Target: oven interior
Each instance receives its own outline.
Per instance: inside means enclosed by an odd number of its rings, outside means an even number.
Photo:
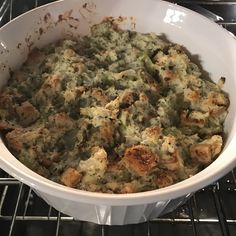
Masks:
[[[72,218],[57,211],[47,204],[40,198],[27,186],[10,176],[0,169],[0,235],[3,236],[70,236],[114,236],[118,235],[131,236],[145,236],[170,235],[181,236],[185,235],[190,236],[232,236],[236,235],[236,169],[229,173],[217,182],[195,193],[187,203],[170,214],[161,217],[142,224],[119,226],[106,226],[80,221],[76,221]],[[181,5],[200,13],[214,21],[234,34],[236,34],[236,1],[205,0],[201,1],[185,0],[187,1],[176,0],[178,1],[169,1]],[[46,0],[0,0],[0,26],[2,26],[15,17],[29,10],[52,1]]]

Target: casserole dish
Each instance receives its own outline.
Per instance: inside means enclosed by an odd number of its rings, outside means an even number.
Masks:
[[[25,60],[30,50],[36,47],[40,47],[62,38],[75,38],[79,35],[88,34],[90,26],[101,21],[106,17],[114,17],[121,27],[142,32],[153,32],[164,35],[169,40],[185,46],[195,58],[203,66],[203,70],[208,72],[215,82],[222,76],[226,78],[226,82],[224,88],[229,94],[231,102],[227,119],[225,123],[225,130],[227,137],[224,149],[218,159],[208,167],[193,177],[174,185],[162,189],[132,194],[106,194],[89,192],[73,189],[57,184],[38,175],[27,168],[12,155],[1,140],[0,145],[0,166],[11,175],[30,186],[44,199],[55,208],[78,219],[103,224],[111,225],[137,223],[142,222],[173,210],[191,196],[191,193],[216,180],[233,168],[235,164],[235,154],[236,150],[235,141],[235,132],[236,128],[235,119],[235,110],[233,102],[235,98],[234,90],[236,81],[234,65],[236,61],[236,57],[233,53],[235,49],[235,40],[228,32],[201,16],[183,8],[166,2],[153,0],[137,2],[133,0],[127,1],[122,0],[84,1],[69,0],[59,1],[36,9],[17,18],[2,28],[0,33],[1,55],[1,76],[0,87],[5,84],[10,72],[20,66]]]

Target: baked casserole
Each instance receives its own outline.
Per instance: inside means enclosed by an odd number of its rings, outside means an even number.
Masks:
[[[229,104],[229,97],[222,89],[224,77],[216,84],[203,76],[199,67],[191,61],[186,51],[182,46],[172,43],[153,33],[142,33],[121,29],[110,19],[91,27],[91,34],[75,40],[63,40],[41,49],[34,49],[22,67],[14,72],[0,94],[0,125],[6,144],[12,153],[25,165],[42,176],[70,187],[88,191],[110,193],[130,193],[152,190],[168,186],[190,177],[210,164],[222,150],[224,134],[224,122]]]

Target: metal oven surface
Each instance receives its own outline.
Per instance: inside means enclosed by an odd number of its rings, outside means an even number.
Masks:
[[[102,226],[91,223],[78,221],[74,221],[73,218],[62,214],[48,205],[34,193],[31,189],[5,173],[0,168],[0,236],[78,236],[114,236],[118,235],[131,236],[152,236],[156,235],[195,236],[236,236],[236,169],[217,182],[199,191],[183,206],[172,213],[142,224],[121,226]],[[205,1],[189,0],[170,1],[189,8],[202,14],[221,25],[236,35],[236,1],[204,0]],[[22,13],[40,5],[53,1],[47,0],[0,0],[0,26]]]

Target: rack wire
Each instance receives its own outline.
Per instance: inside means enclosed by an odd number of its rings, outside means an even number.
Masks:
[[[195,193],[189,201],[175,211],[169,214],[142,224],[119,226],[106,226],[93,224],[88,222],[76,221],[71,217],[63,214],[57,211],[46,203],[32,191],[32,189],[10,176],[0,169],[0,236],[32,236],[73,236],[77,235],[86,236],[114,236],[118,235],[141,236],[167,235],[208,236],[236,236],[236,170],[234,170],[217,182]],[[206,0],[202,1],[186,0],[177,0],[172,2],[184,6],[200,13],[226,28],[234,34],[236,34],[236,1]],[[24,12],[52,1],[46,0],[0,0],[0,26],[2,26],[12,19]]]

